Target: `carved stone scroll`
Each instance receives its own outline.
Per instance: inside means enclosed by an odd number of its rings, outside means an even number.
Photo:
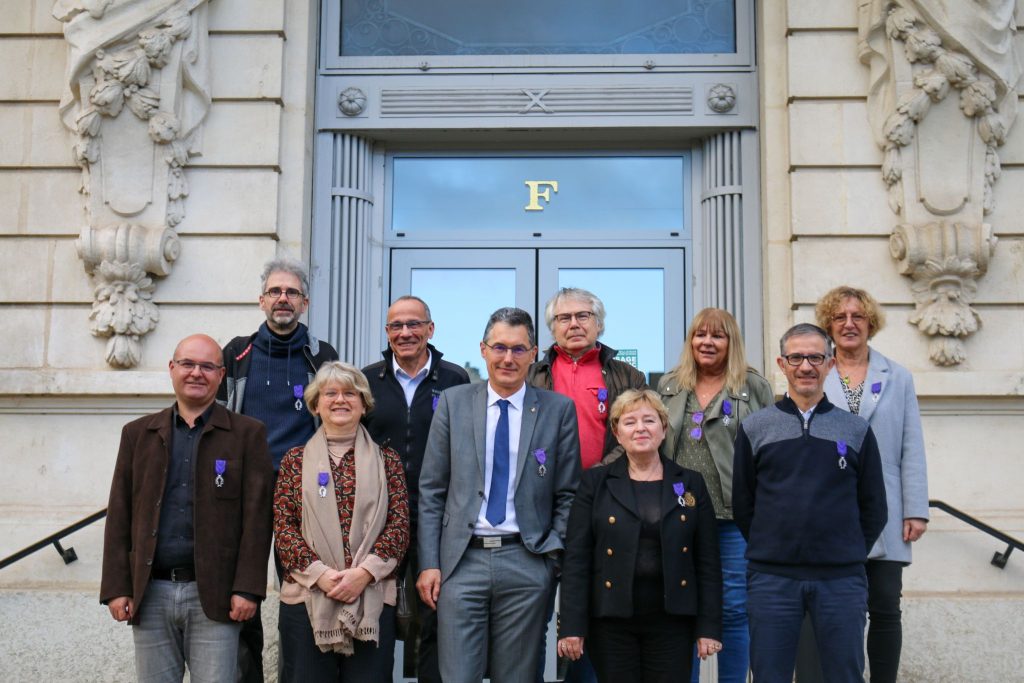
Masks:
[[[985,274],[996,240],[984,218],[994,210],[993,187],[1000,174],[999,149],[1016,117],[1021,66],[1012,41],[1016,31],[1015,0],[958,0],[859,0],[860,60],[871,68],[867,112],[877,144],[884,151],[882,178],[888,189],[889,207],[902,219],[891,237],[891,252],[903,274],[912,278],[916,311],[909,321],[931,338],[930,358],[938,366],[958,365],[967,358],[962,340],[980,328],[980,316],[969,306],[977,289],[977,279]]]
[[[96,336],[109,337],[106,358],[111,367],[134,368],[141,356],[140,337],[155,328],[160,316],[151,298],[156,285],[149,276],[167,276],[181,248],[174,228],[183,221],[189,188],[183,171],[191,156],[201,152],[201,125],[210,106],[206,0],[57,0],[52,14],[63,23],[68,50],[68,62],[60,108],[61,119],[78,137],[72,153],[82,172],[80,191],[85,197],[87,224],[79,236],[78,251],[95,283],[91,331]]]

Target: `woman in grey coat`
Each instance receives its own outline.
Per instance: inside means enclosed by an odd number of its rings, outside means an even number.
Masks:
[[[824,390],[830,402],[866,419],[874,432],[881,452],[888,509],[888,520],[881,536],[870,551],[867,565],[869,625],[867,647],[872,683],[896,682],[902,642],[900,603],[903,567],[911,562],[911,544],[925,534],[928,517],[927,469],[920,415],[912,377],[906,369],[869,346],[868,342],[884,325],[883,313],[875,300],[864,290],[843,286],[830,291],[817,302],[816,315],[818,325],[827,330],[835,343],[836,362],[826,379]]]

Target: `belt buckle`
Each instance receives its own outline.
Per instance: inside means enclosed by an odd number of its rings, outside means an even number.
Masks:
[[[185,572],[185,568],[173,568],[170,572],[170,578],[171,582],[184,582],[188,580],[184,576]],[[182,578],[179,578],[179,571],[182,572]]]
[[[502,538],[499,536],[482,536],[482,544],[483,548],[487,549],[500,548],[502,545]]]

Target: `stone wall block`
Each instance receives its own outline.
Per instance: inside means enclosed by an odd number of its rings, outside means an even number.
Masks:
[[[66,49],[64,41],[58,36],[44,37],[8,37],[0,38],[0,64],[4,65],[4,75],[0,80],[0,100],[52,100],[56,102],[60,96],[60,84],[64,73],[66,57]]]
[[[995,207],[993,212],[986,218],[997,235],[1024,235],[1024,194],[1021,190],[1024,186],[1024,167],[1009,167],[1003,166],[1001,181],[994,186]],[[997,253],[1001,248],[1002,240],[997,247]]]
[[[218,102],[213,105],[206,120],[202,155],[193,159],[190,164],[194,167],[209,166],[251,166],[276,167],[279,162],[280,106],[270,102]]]
[[[845,283],[865,288],[881,301],[888,303],[913,303],[913,298],[906,286],[906,282],[890,264],[889,242],[886,237],[875,239],[866,238],[848,242],[840,242],[835,239],[810,237],[797,240],[793,245],[796,290],[795,301],[799,303],[814,302],[820,294],[837,285]],[[993,254],[988,265],[992,277],[979,279],[975,304],[1019,304],[1024,285],[1024,241],[1020,238],[1006,238],[999,241],[999,247]]]
[[[74,142],[72,133],[63,127],[52,102],[26,104],[0,104],[0,132],[0,167],[36,166],[57,167],[74,167],[72,149]]]
[[[882,152],[874,144],[867,118],[865,103],[857,101],[796,101],[791,104],[789,122],[790,162],[793,166],[816,165],[844,166],[849,165],[868,165],[880,167],[882,162]]]
[[[210,36],[211,60],[215,67],[212,73],[212,94],[214,98],[251,99],[281,99],[282,93],[283,38],[276,35],[228,35]]]
[[[897,221],[887,207],[885,187],[874,168],[821,169],[817,168],[798,168],[791,175],[791,199],[793,230],[796,235],[870,235],[887,236]]]
[[[76,170],[42,170],[8,169],[0,171],[0,235],[77,235],[85,220],[84,210],[77,194],[81,174]]]
[[[46,302],[49,289],[47,280],[52,263],[52,251],[56,240],[33,238],[6,238],[0,241],[0,303],[31,302]],[[32,267],[25,266],[32,263]]]
[[[828,31],[824,32],[801,32],[790,35],[788,43],[789,52],[788,59],[790,96],[801,98],[847,97],[865,97],[868,85],[868,73],[856,59],[857,47],[857,35],[855,31]]]
[[[53,0],[8,0],[3,6],[4,20],[3,32],[9,34],[60,34],[62,29],[61,23],[52,16]]]
[[[210,168],[194,168],[190,170],[191,186],[188,214],[178,228],[178,232],[183,235],[191,233],[221,233],[274,234],[276,230],[278,202],[278,186],[281,176],[276,171],[260,169]]]
[[[164,371],[178,341],[191,334],[201,332],[212,336],[223,344],[239,334],[248,334],[255,330],[263,319],[253,295],[253,304],[242,306],[189,306],[163,305],[160,310],[160,324],[147,337],[146,344],[142,345],[141,359],[136,367],[138,371]],[[49,352],[45,361],[48,366],[57,370],[91,369],[103,364],[105,340],[91,336],[89,329],[89,304],[53,306],[49,331]],[[105,383],[97,383],[89,390],[97,394],[120,393],[131,385],[117,381],[121,372],[108,371],[102,374],[108,378]],[[159,391],[170,391],[169,379],[166,385],[160,384],[154,388]],[[207,287],[205,278],[198,286]],[[258,275],[254,289],[258,290]]]
[[[209,28],[213,32],[249,31],[283,32],[285,27],[285,10],[286,0],[218,0],[210,4]]]
[[[200,302],[242,304],[250,303],[256,312],[260,290],[259,275],[264,263],[275,256],[275,241],[261,238],[182,237],[182,259],[177,262],[174,276],[161,284],[156,299],[158,303],[196,303]]]
[[[48,318],[46,309],[42,306],[10,305],[0,305],[0,312],[12,331],[16,330],[20,342],[5,345],[4,353],[0,353],[0,368],[6,369],[17,368],[38,368],[44,363],[44,346],[46,338]],[[8,463],[11,459],[1,458]]]
[[[816,1],[800,0],[787,0],[787,23],[789,28],[796,29],[844,28],[855,29],[857,24],[857,7],[855,3],[843,0],[820,0]]]

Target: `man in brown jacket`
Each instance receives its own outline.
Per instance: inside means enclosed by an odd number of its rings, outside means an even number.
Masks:
[[[110,493],[106,526],[100,599],[115,620],[129,622],[133,627],[137,679],[141,681],[181,681],[186,663],[193,681],[234,681],[240,623],[253,615],[266,590],[266,570],[271,540],[271,468],[265,430],[261,422],[231,412],[215,403],[216,391],[225,374],[220,346],[210,336],[194,335],[180,341],[168,366],[177,402],[163,411],[135,420],[124,426]]]

